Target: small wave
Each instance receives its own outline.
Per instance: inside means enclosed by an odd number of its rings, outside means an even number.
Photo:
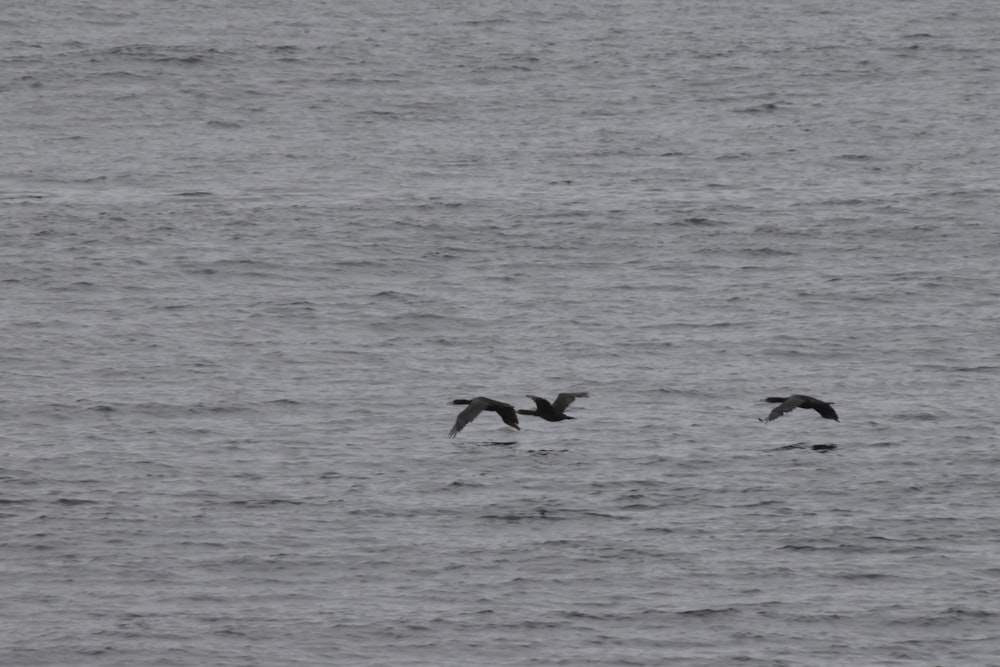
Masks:
[[[781,108],[780,103],[772,102],[768,102],[735,110],[736,113],[755,113],[774,112],[782,109]]]
[[[724,607],[722,608],[708,608],[688,610],[677,612],[677,614],[682,616],[705,617],[736,613],[740,611],[733,607]]]
[[[283,398],[281,399],[276,399],[265,402],[270,405],[298,405],[301,403],[299,401],[292,399]]]
[[[456,480],[445,486],[445,488],[451,489],[460,488],[480,488],[485,486],[484,484],[475,482],[469,482],[460,480]]]
[[[209,120],[205,123],[209,127],[215,128],[230,129],[238,129],[242,127],[241,123],[234,121]]]
[[[917,619],[910,619],[916,621],[919,625],[928,626],[950,625],[960,623],[981,622],[985,621],[992,626],[995,622],[996,613],[983,609],[973,609],[961,607],[949,607],[943,611],[930,616]]]
[[[791,444],[777,447],[770,451],[808,450],[822,453],[826,453],[832,451],[838,448],[838,445],[830,443],[824,444],[816,444],[810,445],[803,443],[799,443],[797,444]]]
[[[871,581],[885,579],[893,579],[897,577],[888,573],[868,572],[863,573],[847,573],[836,575],[837,579],[843,579],[851,581]]]
[[[926,412],[921,412],[919,413],[899,413],[895,415],[896,418],[908,421],[937,421],[939,417],[935,414]]]
[[[109,57],[121,57],[154,62],[174,62],[182,64],[194,64],[199,63],[221,54],[218,50],[210,48],[193,51],[191,47],[183,46],[169,46],[146,44],[132,44],[112,47],[98,51],[94,54]]]
[[[995,612],[979,609],[972,610],[958,607],[953,607],[946,610],[945,614],[949,616],[956,617],[985,618],[991,618],[997,615]]]
[[[254,508],[266,507],[280,505],[303,505],[305,501],[297,500],[276,498],[274,499],[250,499],[229,501],[230,505]]]
[[[540,509],[534,513],[526,514],[511,513],[509,514],[494,514],[484,515],[480,518],[491,520],[498,520],[508,522],[517,522],[527,520],[550,519],[555,519],[559,517],[550,516],[545,509]]]
[[[769,247],[758,247],[756,248],[746,248],[741,251],[741,254],[755,256],[794,256],[799,253],[779,248]]]
[[[700,228],[707,227],[717,227],[729,225],[730,223],[726,221],[693,216],[666,223],[672,226]]]
[[[780,547],[781,550],[800,551],[823,551],[839,549],[840,545],[822,545],[800,544],[787,544]]]
[[[417,294],[392,290],[383,290],[374,294],[373,297],[376,298],[404,301],[408,302],[413,299],[418,298]]]

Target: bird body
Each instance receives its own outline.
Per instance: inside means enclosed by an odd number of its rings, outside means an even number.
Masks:
[[[535,402],[536,406],[535,410],[518,410],[519,414],[526,415],[537,416],[549,421],[558,421],[575,418],[564,413],[565,409],[577,398],[581,398],[590,396],[587,392],[572,393],[559,393],[554,403],[550,403],[547,399],[531,395],[526,396]]]
[[[815,409],[823,418],[835,420],[839,422],[839,418],[832,406],[832,404],[806,395],[794,395],[787,397],[767,397],[764,401],[772,403],[779,403],[780,405],[773,409],[766,418],[759,420],[766,423],[776,419],[796,408]]]
[[[496,412],[507,425],[519,430],[518,418],[515,410],[512,405],[481,396],[471,399],[456,399],[451,402],[455,405],[468,405],[457,417],[454,425],[449,433],[449,437],[455,437],[467,424],[473,420],[484,410]]]

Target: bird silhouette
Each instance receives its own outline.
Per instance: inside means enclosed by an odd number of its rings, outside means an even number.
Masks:
[[[519,430],[518,419],[515,409],[512,405],[481,396],[471,399],[454,399],[451,404],[462,405],[469,405],[457,417],[454,425],[449,433],[449,437],[455,437],[467,424],[473,420],[484,410],[496,412],[507,425]]]
[[[839,421],[839,417],[830,403],[805,395],[794,395],[787,397],[769,397],[763,400],[772,403],[781,403],[772,410],[767,417],[759,420],[766,423],[772,421],[797,408],[814,409],[824,418]]]
[[[581,392],[577,393],[560,393],[552,404],[546,399],[537,396],[529,395],[527,397],[532,399],[536,405],[535,410],[518,410],[518,414],[535,416],[540,417],[548,421],[559,421],[567,419],[573,419],[574,417],[564,414],[565,409],[577,398],[582,398],[590,396],[587,392]]]

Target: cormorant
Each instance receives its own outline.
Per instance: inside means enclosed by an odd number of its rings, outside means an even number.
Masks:
[[[560,421],[566,419],[574,419],[571,416],[564,414],[564,410],[577,398],[581,398],[590,396],[587,392],[581,392],[579,393],[559,393],[553,404],[543,398],[531,395],[526,396],[535,402],[536,406],[536,410],[518,410],[518,414],[537,416],[549,421]]]
[[[832,404],[806,395],[794,395],[787,397],[769,397],[763,400],[772,403],[781,403],[777,407],[773,409],[767,417],[759,420],[766,423],[772,421],[796,408],[815,409],[823,418],[835,420],[839,422],[839,418],[832,406]]]
[[[496,412],[507,425],[519,430],[517,415],[512,405],[484,397],[477,397],[473,399],[456,399],[451,402],[458,405],[469,405],[457,417],[454,425],[449,433],[449,437],[455,437],[466,425],[477,417],[483,410]]]

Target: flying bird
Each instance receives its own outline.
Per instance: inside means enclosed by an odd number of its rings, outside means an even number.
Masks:
[[[507,425],[519,430],[518,419],[515,409],[512,405],[484,397],[478,397],[471,399],[454,399],[451,404],[462,405],[469,405],[457,417],[454,425],[449,433],[449,437],[455,437],[467,424],[473,420],[484,410],[497,413]]]
[[[772,403],[779,403],[780,405],[773,409],[767,417],[759,420],[766,423],[772,421],[797,408],[814,409],[824,418],[834,420],[839,422],[839,418],[832,406],[832,404],[806,395],[794,395],[787,397],[769,397],[763,400]]]
[[[590,396],[587,392],[581,392],[579,393],[560,393],[552,404],[543,398],[537,396],[529,395],[527,397],[532,399],[536,405],[536,410],[518,410],[518,414],[537,416],[549,421],[558,421],[574,418],[564,413],[565,409],[577,398],[582,398]]]

